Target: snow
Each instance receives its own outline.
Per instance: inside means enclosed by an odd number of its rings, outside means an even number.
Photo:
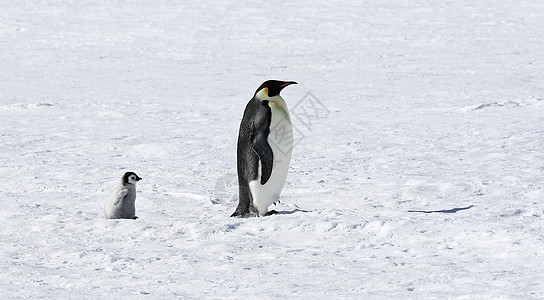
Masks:
[[[544,4],[537,1],[326,1],[281,3],[274,1],[205,1],[177,3],[172,1],[5,1],[0,6],[0,174],[0,219],[0,289],[3,298],[284,298],[503,298],[544,299],[544,204],[543,200],[544,156],[544,63],[542,53]],[[257,87],[267,79],[294,80],[300,83],[281,92],[290,108],[295,128],[295,144],[288,178],[275,216],[256,218],[229,218],[236,206],[236,140],[243,109]],[[141,175],[136,203],[137,220],[106,220],[103,215],[104,202],[126,170]]]

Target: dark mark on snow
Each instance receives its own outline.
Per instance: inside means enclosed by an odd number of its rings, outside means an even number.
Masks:
[[[467,210],[473,207],[474,207],[474,205],[470,205],[470,206],[458,208],[449,209],[439,210],[430,211],[420,210],[410,210],[407,212],[422,213],[455,213],[462,210]]]

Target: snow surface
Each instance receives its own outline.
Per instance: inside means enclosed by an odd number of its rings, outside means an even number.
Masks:
[[[415,1],[401,0],[285,2],[269,1],[113,1],[31,0],[0,2],[0,171],[3,177],[0,183],[0,291],[3,298],[265,298],[467,298],[544,298],[544,80],[544,4],[540,1]],[[243,109],[257,87],[266,79],[296,80],[300,83],[283,91],[297,129],[291,167],[277,215],[260,218],[229,218],[236,206],[236,138]],[[103,205],[124,171],[134,171],[144,179],[138,184],[137,220],[105,220]]]

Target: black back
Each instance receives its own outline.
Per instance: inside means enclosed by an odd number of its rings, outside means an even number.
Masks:
[[[270,177],[273,164],[273,153],[271,148],[266,139],[270,133],[271,111],[267,101],[262,101],[254,97],[247,105],[245,109],[243,118],[240,126],[237,149],[237,162],[239,193],[239,203],[235,211],[231,216],[243,216],[254,210],[253,205],[253,200],[249,184],[252,180],[258,180],[258,175],[259,163],[261,163],[262,176],[260,180],[261,184],[266,183]]]

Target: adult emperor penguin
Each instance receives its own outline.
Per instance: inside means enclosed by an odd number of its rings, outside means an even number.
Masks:
[[[297,82],[289,81],[268,80],[257,89],[253,97],[246,106],[240,126],[237,149],[237,161],[239,192],[239,204],[231,217],[244,216],[253,213],[263,216],[276,213],[275,211],[268,211],[269,206],[278,201],[288,173],[293,144],[293,130],[289,112],[286,104],[280,93],[282,89]]]
[[[105,211],[105,217],[108,219],[138,219],[135,215],[136,184],[141,178],[133,172],[126,172],[121,179],[120,183],[116,187],[106,202]]]

